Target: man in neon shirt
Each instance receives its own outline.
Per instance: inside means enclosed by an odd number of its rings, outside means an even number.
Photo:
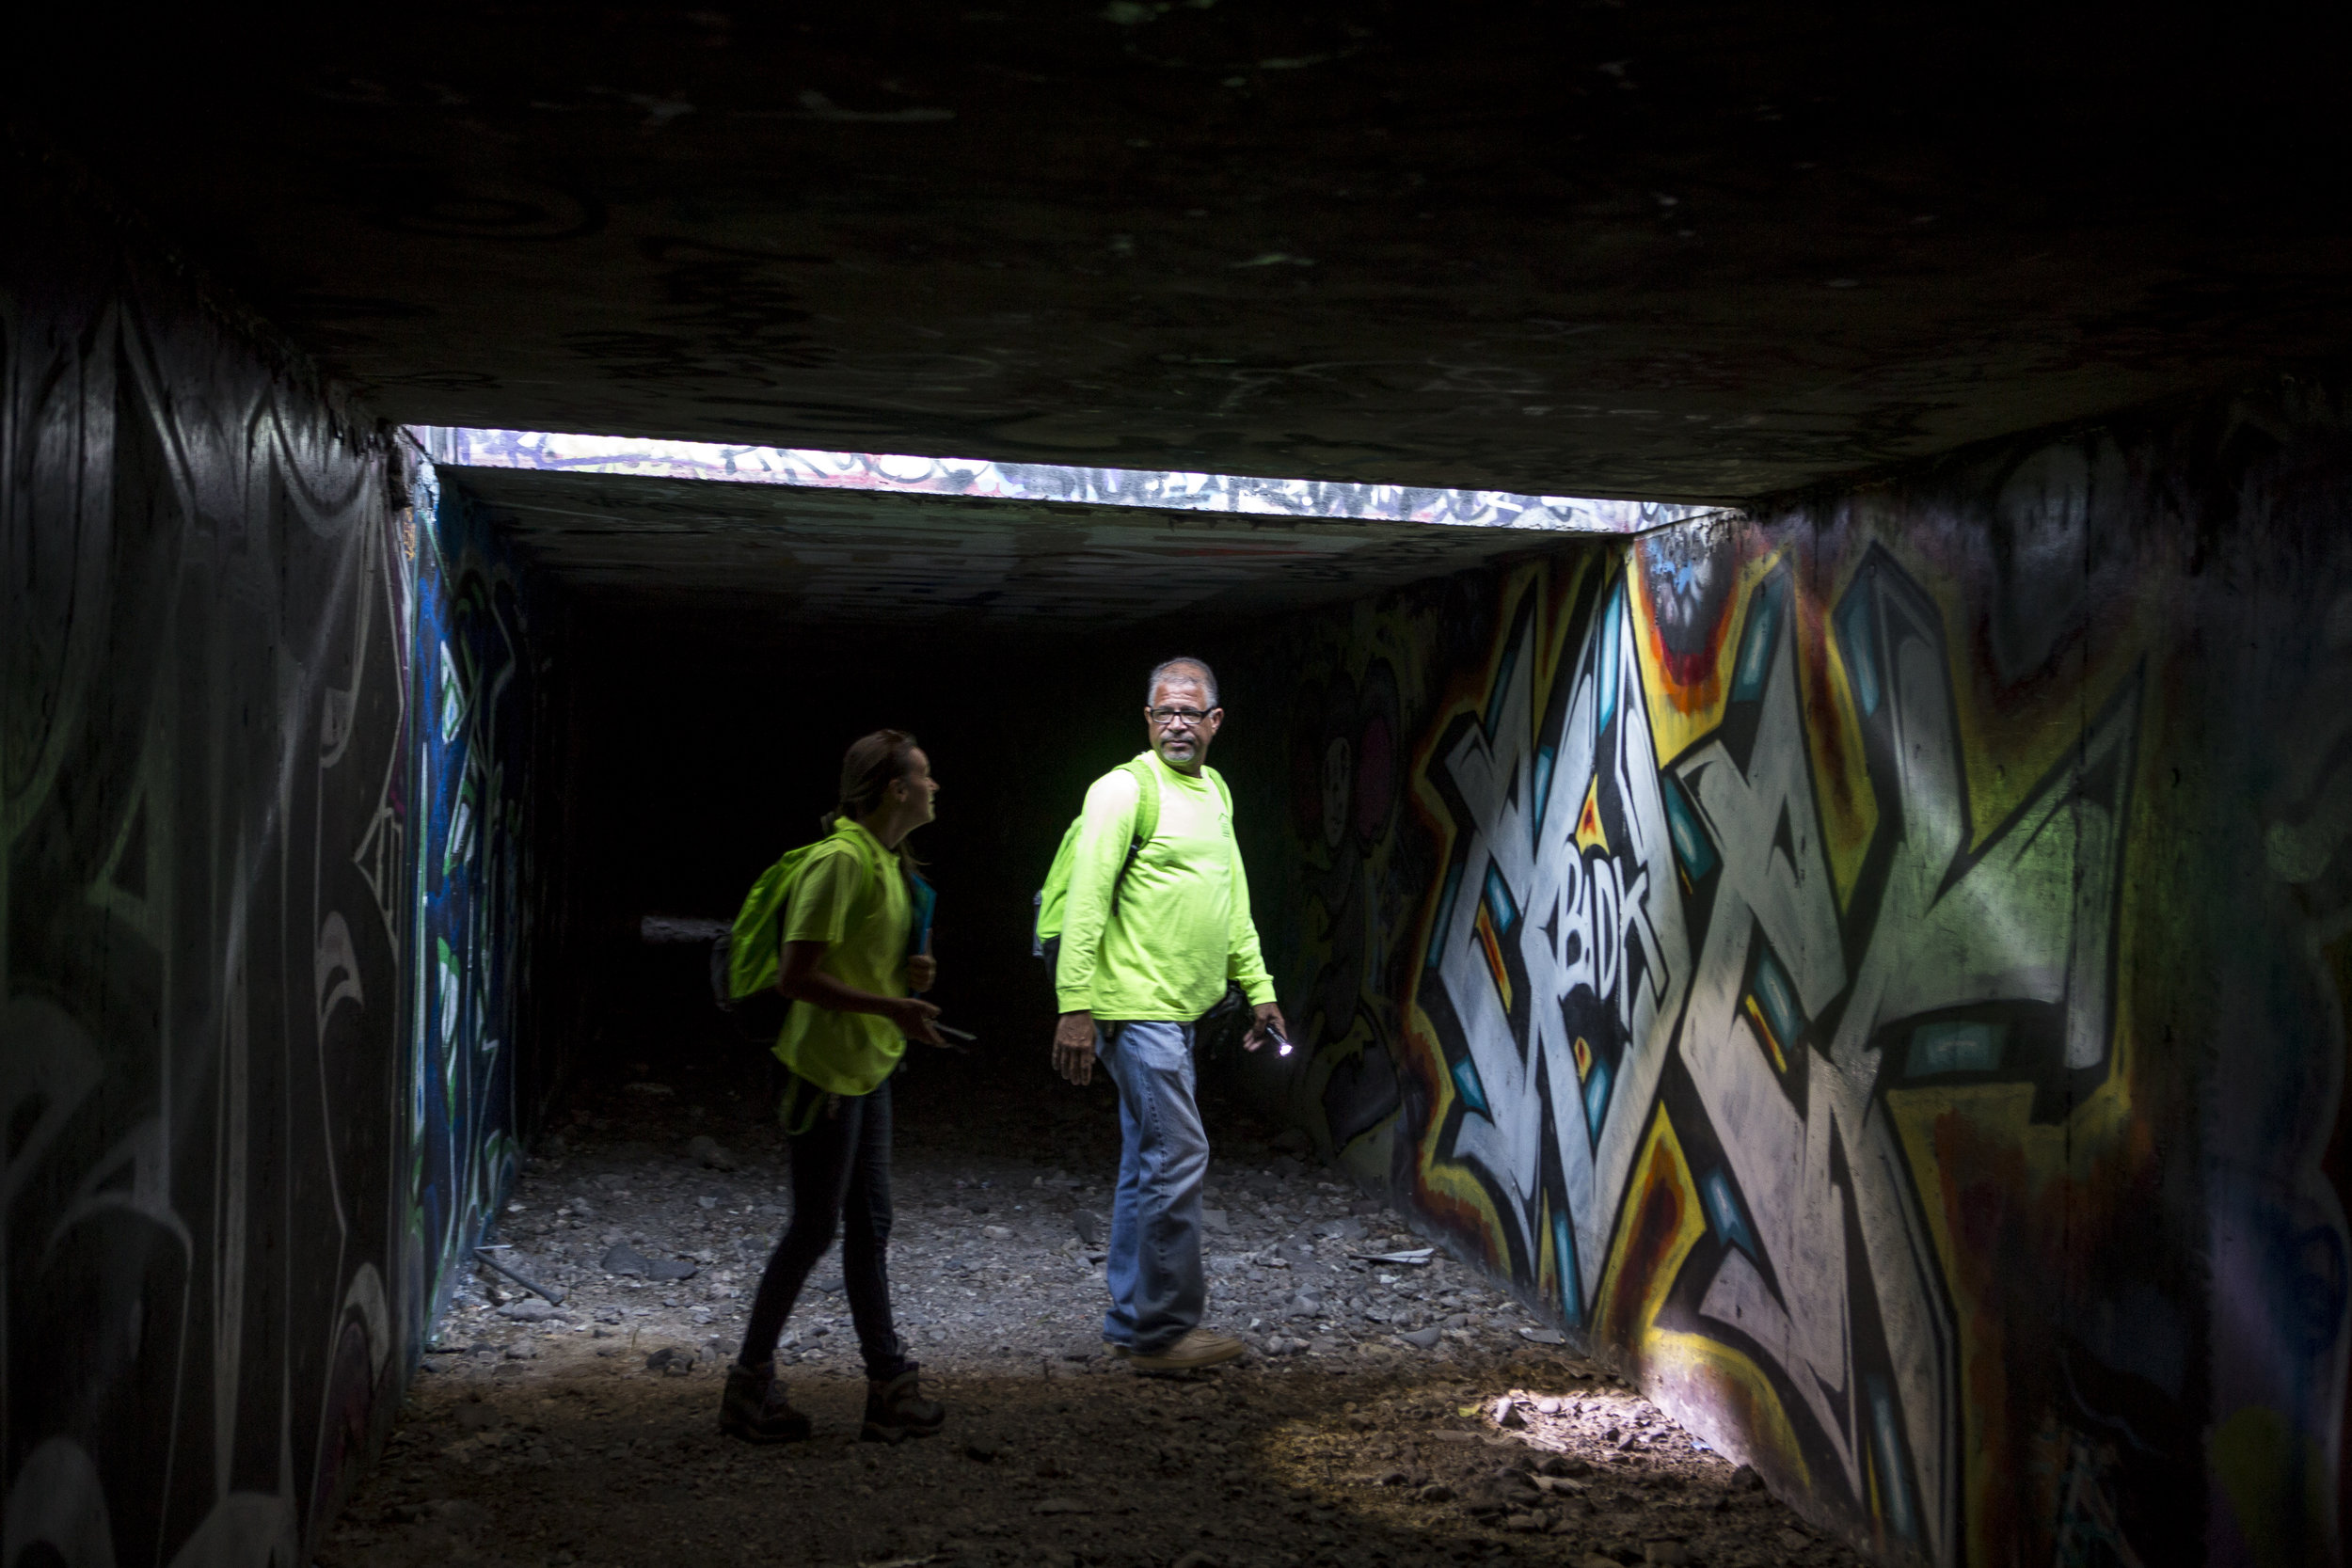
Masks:
[[[1057,969],[1059,1018],[1053,1047],[1057,1068],[1071,1083],[1086,1085],[1099,1058],[1119,1091],[1123,1147],[1105,1270],[1113,1303],[1104,1319],[1105,1343],[1146,1371],[1177,1371],[1216,1365],[1242,1354],[1242,1341],[1200,1327],[1207,1290],[1200,1243],[1201,1193],[1209,1149],[1195,1099],[1194,1023],[1237,982],[1255,1013],[1245,1045],[1253,1052],[1285,1030],[1251,918],[1247,879],[1233,834],[1230,794],[1204,758],[1222,721],[1215,675],[1199,658],[1164,661],[1148,680],[1149,781],[1158,792],[1157,824],[1150,841],[1131,850],[1144,780],[1125,766],[1104,775],[1089,788],[1072,863]]]

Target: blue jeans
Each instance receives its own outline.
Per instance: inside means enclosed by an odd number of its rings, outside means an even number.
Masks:
[[[1110,1023],[1097,1035],[1095,1052],[1119,1091],[1122,1148],[1106,1263],[1106,1279],[1112,1302],[1104,1323],[1104,1338],[1145,1354],[1163,1351],[1201,1322],[1207,1285],[1201,1254],[1201,1196],[1209,1148],[1196,1102],[1192,1023],[1128,1021]]]

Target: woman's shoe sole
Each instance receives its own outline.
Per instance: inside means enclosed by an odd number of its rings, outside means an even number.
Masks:
[[[1205,1357],[1170,1358],[1130,1352],[1126,1358],[1137,1372],[1165,1375],[1193,1371],[1226,1364],[1238,1359],[1247,1353],[1247,1345],[1236,1345],[1232,1351]]]
[[[896,1444],[911,1437],[919,1438],[936,1434],[941,1427],[884,1427],[869,1422],[863,1426],[860,1434],[860,1441],[879,1442]]]
[[[813,1428],[780,1433],[764,1433],[743,1425],[722,1422],[720,1428],[723,1434],[752,1444],[771,1445],[806,1441],[813,1435]]]

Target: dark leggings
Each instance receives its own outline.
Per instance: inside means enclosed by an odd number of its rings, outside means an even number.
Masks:
[[[890,1085],[888,1079],[867,1095],[831,1097],[820,1104],[807,1132],[787,1139],[793,1195],[793,1216],[761,1275],[739,1358],[751,1367],[771,1359],[782,1329],[812,1270],[831,1245],[837,1227],[847,1220],[843,1244],[844,1286],[869,1378],[888,1379],[907,1366],[892,1317],[885,1266],[886,1245],[893,1219],[889,1175],[892,1120]]]

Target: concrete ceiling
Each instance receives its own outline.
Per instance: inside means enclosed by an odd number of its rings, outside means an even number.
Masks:
[[[1467,568],[1562,537],[1506,529],[1295,518],[487,468],[441,469],[444,482],[485,505],[529,555],[593,601],[623,603],[633,612],[666,603],[746,628],[763,622],[804,627],[844,624],[1086,629],[1130,626],[1163,619],[1267,615]]]
[[[22,23],[8,66],[10,113],[75,156],[390,420],[1704,501],[1753,498],[2172,394],[2352,344],[2339,40],[2250,4],[2184,21],[2149,7],[1379,3],[1110,0],[754,8],[700,0],[687,6],[313,8],[271,22],[57,6]]]

